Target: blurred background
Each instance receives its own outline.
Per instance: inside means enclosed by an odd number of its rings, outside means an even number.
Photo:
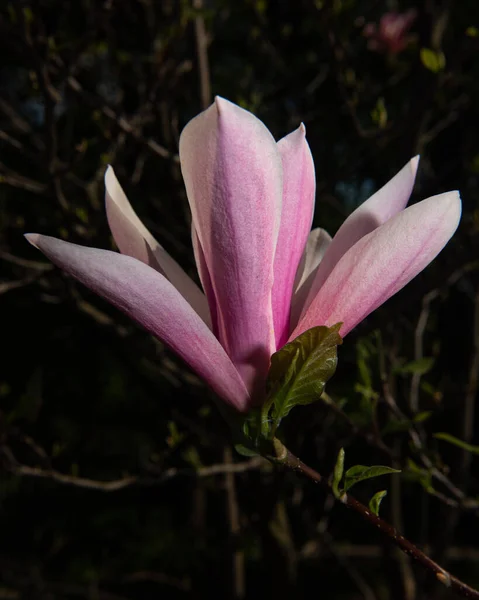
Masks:
[[[419,152],[422,158],[412,202],[453,188],[461,191],[464,210],[459,232],[431,266],[349,335],[340,350],[338,370],[321,402],[294,410],[281,432],[290,449],[324,474],[331,473],[340,446],[346,449],[346,464],[383,464],[402,469],[402,474],[359,483],[354,494],[365,503],[379,490],[388,489],[380,513],[445,567],[472,585],[479,586],[478,512],[479,508],[477,391],[479,371],[479,6],[476,0],[385,1],[381,0],[12,0],[0,6],[0,329],[3,349],[0,368],[0,600],[36,599],[148,600],[154,598],[258,598],[399,599],[449,598],[453,595],[371,529],[308,481],[236,454],[207,389],[174,355],[104,302],[60,272],[24,241],[23,232],[40,232],[86,245],[114,249],[103,207],[105,165],[112,164],[135,209],[153,233],[189,273],[196,278],[189,232],[189,212],[178,162],[178,137],[184,125],[219,94],[257,114],[278,139],[304,122],[317,168],[316,224],[334,233],[346,216]]]

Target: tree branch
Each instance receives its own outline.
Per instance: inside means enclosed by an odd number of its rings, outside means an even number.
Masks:
[[[479,600],[479,592],[452,575],[444,569],[403,536],[392,526],[387,522],[374,514],[364,505],[349,494],[344,493],[340,500],[346,507],[356,512],[371,525],[379,530],[394,544],[429,571],[433,573],[437,580],[445,586],[463,597]],[[275,447],[277,454],[277,463],[297,472],[331,491],[331,486],[327,479],[299,459],[276,439]]]
[[[173,478],[181,475],[201,478],[229,474],[236,474],[259,468],[266,463],[262,458],[256,457],[240,463],[224,463],[193,469],[185,469],[171,468],[164,471],[157,477],[146,478],[137,476],[126,476],[117,480],[104,481],[64,474],[55,470],[29,466],[16,463],[15,459],[9,456],[10,462],[6,469],[13,475],[47,479],[64,484],[82,488],[97,490],[105,492],[112,492],[136,485],[160,485]]]

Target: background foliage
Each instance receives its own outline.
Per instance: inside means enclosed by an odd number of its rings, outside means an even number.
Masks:
[[[22,239],[23,232],[36,231],[103,248],[114,248],[103,210],[103,172],[111,162],[137,211],[173,256],[194,276],[187,203],[178,165],[178,136],[185,123],[219,94],[255,112],[278,138],[304,122],[316,164],[317,200],[315,223],[334,233],[345,216],[417,153],[422,157],[413,201],[451,189],[460,189],[465,209],[459,232],[444,252],[421,276],[351,333],[341,348],[338,370],[321,402],[294,410],[283,428],[290,449],[324,473],[331,473],[340,447],[346,447],[346,466],[380,464],[402,469],[404,473],[360,483],[354,492],[364,501],[387,487],[380,513],[444,565],[473,585],[479,586],[477,531],[478,496],[476,404],[479,366],[479,178],[479,39],[477,2],[352,0],[194,0],[75,0],[11,0],[0,7],[0,198],[1,240],[0,327],[4,351],[0,365],[0,599],[90,598],[103,600],[203,597],[213,592],[224,598],[304,597],[308,589],[332,599],[447,598],[451,596],[371,530],[312,485],[255,459],[250,461],[232,453],[227,432],[203,385],[166,349],[110,307],[52,267]],[[364,30],[390,10],[417,11],[401,52],[373,43]],[[476,447],[458,447],[441,431]]]

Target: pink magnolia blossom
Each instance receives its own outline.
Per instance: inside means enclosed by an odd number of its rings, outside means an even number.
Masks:
[[[392,11],[384,14],[381,18],[378,26],[374,23],[369,23],[364,27],[363,34],[369,38],[368,45],[369,49],[381,52],[387,52],[394,55],[404,50],[412,40],[412,36],[407,34],[416,18],[416,11],[412,9],[404,13],[400,13]]]
[[[418,159],[412,159],[395,177],[348,217],[333,239],[322,229],[310,230],[314,208],[315,178],[313,162],[302,125],[277,143],[267,129],[254,115],[219,97],[212,106],[191,121],[183,130],[180,141],[181,166],[192,214],[192,236],[196,262],[204,293],[144,227],[131,206],[110,167],[106,173],[106,208],[109,224],[120,253],[85,247],[38,234],[28,234],[27,239],[57,265],[130,316],[182,357],[226,403],[243,413],[264,400],[264,384],[272,353],[312,326],[343,323],[340,334],[344,335],[427,266],[445,245],[457,227],[462,206],[457,191],[435,196],[405,209],[414,183]]]

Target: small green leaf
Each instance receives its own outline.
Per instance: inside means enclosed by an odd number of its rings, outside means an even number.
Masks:
[[[376,400],[379,398],[379,394],[372,389],[366,387],[359,383],[356,383],[353,390],[363,395],[363,397],[367,399],[368,400]]]
[[[413,421],[415,423],[420,423],[424,422],[430,418],[432,414],[432,411],[423,411],[419,413],[418,413],[414,416]]]
[[[429,493],[434,492],[434,489],[432,485],[432,476],[431,472],[426,469],[419,466],[412,460],[408,458],[407,463],[407,469],[405,472],[405,476],[411,479],[416,481]]]
[[[432,72],[436,73],[444,69],[445,65],[445,58],[444,53],[440,51],[436,51],[428,48],[421,48],[420,55],[421,61],[426,68]]]
[[[439,390],[437,389],[428,382],[424,381],[422,381],[420,387],[423,392],[431,397],[436,403],[440,403],[442,401],[443,393]]]
[[[258,453],[245,446],[241,444],[236,444],[235,446],[235,450],[241,455],[247,457],[254,457],[259,455]]]
[[[385,466],[372,466],[356,465],[347,470],[345,476],[344,491],[346,491],[359,482],[371,478],[387,474],[398,473],[402,471]]]
[[[381,437],[389,434],[401,432],[406,431],[411,427],[412,423],[409,419],[402,419],[390,418],[386,424],[381,431]]]
[[[393,418],[388,421],[383,429],[380,434],[385,435],[409,430],[415,424],[422,423],[428,420],[432,415],[432,411],[422,411],[414,416],[412,420],[407,419],[403,419],[399,420]]]
[[[192,466],[193,468],[198,469],[202,467],[202,462],[197,448],[193,446],[188,446],[182,453],[182,458]]]
[[[166,439],[166,442],[170,448],[175,448],[185,439],[185,434],[179,432],[177,425],[174,421],[170,421],[167,425],[169,433]]]
[[[340,498],[341,494],[339,487],[339,485],[343,476],[344,466],[345,453],[344,448],[340,448],[334,469],[333,474],[332,488],[334,496],[338,499]]]
[[[292,408],[298,405],[307,405],[319,399],[329,378],[334,374],[337,363],[337,346],[343,342],[338,330],[343,324],[339,323],[331,327],[319,326],[308,330],[286,345],[272,356],[267,385],[270,392],[268,401],[265,406],[264,414],[268,412],[272,406],[271,416],[272,420],[271,431],[273,435],[282,418],[286,416]]]
[[[410,374],[423,375],[430,371],[434,364],[434,357],[424,357],[423,358],[410,362],[402,366],[395,368],[393,372],[400,374]]]
[[[24,7],[23,10],[24,18],[26,23],[29,24],[33,22],[34,18],[33,12],[32,12],[31,8],[27,7]]]
[[[378,491],[371,499],[369,503],[369,507],[372,513],[376,515],[377,517],[379,514],[379,508],[381,503],[383,499],[387,494],[387,490],[381,490],[383,491]]]
[[[368,343],[368,340],[360,340],[357,344],[356,349],[356,353],[357,357],[356,359],[359,373],[361,381],[364,387],[372,389],[372,377],[371,370],[369,364],[373,350]]]
[[[475,454],[479,454],[479,446],[475,446],[461,440],[447,433],[443,432],[440,432],[433,435],[437,439],[442,440],[459,447],[467,451]]]
[[[377,124],[380,129],[384,129],[386,127],[388,119],[388,115],[387,110],[385,104],[384,98],[380,97],[377,101],[375,108],[371,112],[371,117],[374,123]]]

